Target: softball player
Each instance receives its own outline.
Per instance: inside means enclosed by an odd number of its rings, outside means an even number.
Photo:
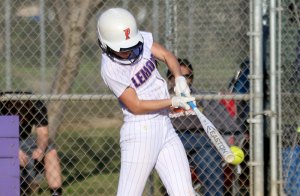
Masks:
[[[124,115],[124,123],[120,131],[121,159],[121,168],[117,196],[138,196],[142,195],[147,179],[154,167],[156,169],[170,196],[171,195],[186,196],[194,195],[188,162],[184,148],[169,119],[168,112],[170,107],[189,109],[187,102],[196,100],[190,96],[190,90],[185,79],[181,74],[178,61],[174,55],[157,43],[153,42],[152,34],[148,32],[140,32],[137,28],[135,19],[130,12],[121,8],[113,8],[104,12],[98,20],[97,26],[99,39],[99,44],[102,50],[101,76],[106,84],[118,99]],[[155,58],[166,63],[176,79],[176,90],[177,96],[170,98],[166,82],[159,73],[156,67]],[[182,92],[187,97],[180,97]]]

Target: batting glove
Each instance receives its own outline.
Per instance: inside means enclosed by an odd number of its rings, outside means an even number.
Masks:
[[[195,98],[190,96],[188,97],[187,97],[176,96],[172,97],[172,107],[178,108],[179,107],[184,108],[182,109],[188,110],[190,109],[190,105],[189,107],[188,102],[195,101]]]
[[[175,86],[174,91],[176,95],[176,96],[180,96],[185,95],[183,96],[189,97],[190,95],[190,89],[185,78],[186,77],[180,76],[175,79]]]

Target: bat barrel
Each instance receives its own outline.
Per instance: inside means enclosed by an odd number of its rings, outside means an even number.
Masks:
[[[233,153],[231,153],[233,152],[229,153],[223,156],[224,160],[228,163],[232,163],[234,161],[235,157]]]
[[[200,112],[198,108],[194,107],[193,109],[195,112],[201,123],[203,127],[203,128],[210,139],[211,141],[217,149],[218,151],[227,163],[230,163],[235,160],[233,159],[235,158],[229,147],[222,136],[221,136],[219,132],[215,127],[210,120],[208,120],[206,116],[205,116]],[[194,106],[195,106],[193,103],[191,104]]]
[[[215,127],[199,110],[194,103],[195,102],[188,102],[189,106],[196,112],[196,114],[200,121],[206,133],[223,158],[227,163],[230,163],[234,161],[235,157],[233,153],[231,151],[229,147],[223,138]]]

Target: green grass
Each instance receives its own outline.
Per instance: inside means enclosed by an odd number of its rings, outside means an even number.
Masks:
[[[103,196],[115,196],[117,192],[119,173],[112,173],[110,174],[103,174],[90,177],[87,178],[83,181],[73,183],[63,188],[63,195],[74,196],[83,196],[81,195],[90,196],[98,195]],[[143,195],[145,196],[149,195],[162,196],[161,189],[162,185],[158,176],[154,171],[153,176],[153,183],[152,181],[153,186],[150,185],[149,180],[145,187]],[[34,193],[33,196],[48,196],[49,192],[47,189],[47,185],[45,181],[42,184],[42,188]]]
[[[78,181],[71,184],[63,187],[63,195],[69,195],[76,196],[76,195],[80,196],[84,195],[91,196],[97,195],[110,196],[116,195],[118,179],[119,177],[119,173],[111,173],[109,174],[101,174],[89,177],[88,177],[82,181]],[[49,195],[49,191],[46,183],[44,179],[41,184],[41,188],[35,191],[33,195],[33,196],[37,196],[39,195],[44,196],[48,196]]]
[[[116,194],[118,183],[120,163],[120,151],[118,142],[119,138],[115,137],[117,133],[114,129],[108,130],[99,130],[100,132],[109,131],[115,133],[110,136],[97,136],[93,134],[89,134],[92,130],[74,130],[64,131],[58,134],[56,142],[59,155],[61,161],[63,180],[63,185],[64,195],[85,195],[89,196],[98,195],[108,196]],[[144,195],[148,195],[150,191],[154,191],[154,195],[161,195],[160,188],[162,186],[161,182],[156,173],[153,173],[153,187],[148,182],[145,188]],[[45,178],[33,195],[49,195],[48,187]]]
[[[120,154],[119,141],[118,137],[110,136],[100,136],[85,134],[91,132],[91,130],[70,130],[57,134],[56,144],[61,163],[63,179],[63,183],[64,195],[109,195],[114,193],[117,187],[117,183],[120,165]],[[48,186],[44,179],[40,187],[36,192],[37,195],[48,195]],[[106,130],[99,130],[99,132],[104,131],[108,131]]]
[[[90,196],[96,195],[111,196],[116,195],[117,189],[117,185],[118,181],[119,173],[112,173],[108,174],[104,174],[90,177],[83,181],[74,183],[64,188],[64,195],[86,195],[84,196],[92,195]]]

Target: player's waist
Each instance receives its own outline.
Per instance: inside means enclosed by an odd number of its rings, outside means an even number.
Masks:
[[[123,111],[124,117],[124,122],[135,122],[140,121],[153,119],[158,118],[164,118],[168,117],[168,110],[161,110],[155,113],[151,113],[139,115],[135,115],[129,112]]]

